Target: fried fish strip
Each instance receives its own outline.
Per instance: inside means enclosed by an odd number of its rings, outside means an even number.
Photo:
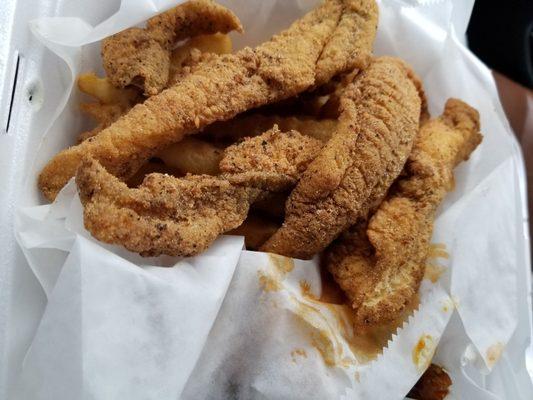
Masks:
[[[123,104],[105,104],[98,102],[80,103],[80,110],[94,119],[98,123],[93,129],[80,133],[78,137],[78,141],[81,142],[95,136],[114,122],[128,109],[128,106]]]
[[[313,138],[304,136],[295,131],[283,132],[275,125],[272,129],[259,136],[248,138],[241,142],[226,149],[220,167],[222,174],[236,184],[251,186],[274,192],[282,192],[294,186],[311,161],[316,157],[322,147],[323,143]]]
[[[107,172],[95,159],[87,158],[81,164],[76,177],[81,200],[84,206],[84,224],[94,237],[104,242],[122,245],[129,250],[137,252],[144,256],[154,256],[162,254],[189,256],[197,254],[204,249],[217,238],[219,234],[237,227],[242,224],[247,215],[250,203],[259,196],[261,190],[233,185],[227,180],[205,175],[176,178],[169,175],[153,174],[146,176],[142,184],[137,188],[128,188],[126,184]]]
[[[78,86],[81,91],[95,98],[99,102],[82,103],[80,107],[82,111],[89,115],[97,121],[97,126],[90,130],[81,133],[78,138],[79,143],[96,135],[116,121],[121,116],[125,114],[136,104],[144,100],[138,91],[130,87],[124,88],[117,88],[113,86],[108,78],[99,78],[93,73],[85,73],[78,76]],[[172,85],[189,73],[202,62],[214,59],[217,54],[224,54],[231,53],[232,42],[228,35],[218,33],[211,35],[202,35],[194,37],[172,51],[170,62],[170,77],[167,85]]]
[[[385,323],[395,318],[418,290],[425,268],[436,210],[448,191],[453,188],[453,170],[458,163],[467,159],[483,138],[479,132],[479,116],[476,110],[459,100],[451,99],[446,103],[443,115],[423,124],[405,168],[405,176],[396,183],[391,192],[372,217],[367,228],[363,226],[346,235],[327,252],[328,268],[347,295],[356,313],[356,323],[363,327]]]
[[[235,14],[227,8],[211,0],[190,0],[171,9],[148,20],[146,27],[152,37],[166,49],[172,49],[175,43],[185,39],[201,35],[220,33],[228,33],[232,31],[243,32],[243,28],[241,23]]]
[[[371,51],[377,27],[379,10],[375,1],[359,0],[343,1],[344,10],[337,28],[325,47],[317,63],[317,71],[315,85],[318,86],[322,85],[338,74],[356,69],[361,70],[367,67],[371,59],[372,53]]]
[[[221,234],[240,226],[246,218],[251,204],[272,191],[289,189],[293,186],[296,174],[310,162],[320,148],[320,142],[302,136],[297,133],[283,134],[273,130],[225,150],[225,156],[221,163],[222,176],[191,175],[181,178],[160,174],[149,174],[138,188],[130,188],[110,173],[96,160],[87,156],[78,169],[76,180],[84,208],[84,226],[98,239],[108,243],[119,244],[144,256],[153,256],[161,254],[188,256],[197,254],[205,249]],[[257,153],[252,160],[248,159],[252,151]],[[269,162],[270,157],[277,162]]]
[[[233,30],[243,31],[240,21],[230,10],[209,0],[191,0],[148,20],[146,28],[130,28],[105,39],[102,44],[102,57],[104,68],[109,79],[114,86],[122,88],[132,84],[144,89],[145,95],[154,95],[158,93],[166,86],[171,66],[171,53],[173,45],[177,42],[184,39],[202,34],[227,33]]]
[[[347,87],[343,94],[338,129],[310,165],[289,197],[286,208],[286,217],[282,228],[263,246],[261,250],[299,258],[309,258],[323,250],[342,232],[361,218],[374,189],[380,182],[385,181],[390,185],[400,172],[409,154],[418,129],[421,110],[421,100],[416,87],[403,64],[392,58],[382,57],[377,59]]]
[[[61,152],[52,159],[40,174],[39,183],[42,193],[52,201],[58,192],[74,174],[83,156],[90,155],[101,162],[109,172],[122,178],[129,177],[150,157],[166,146],[179,141],[186,135],[196,133],[202,128],[216,121],[227,120],[244,111],[293,96],[305,90],[315,83],[316,63],[325,45],[335,30],[343,10],[343,0],[328,0],[293,24],[286,30],[254,49],[246,48],[235,54],[220,56],[216,61],[202,65],[174,86],[132,108],[130,112],[93,138]]]

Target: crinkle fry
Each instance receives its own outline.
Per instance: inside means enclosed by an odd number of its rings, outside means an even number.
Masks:
[[[393,320],[403,309],[417,291],[424,273],[436,210],[448,191],[453,188],[453,169],[460,162],[467,159],[483,138],[479,132],[479,116],[476,110],[459,100],[451,99],[446,104],[443,115],[423,124],[405,168],[406,176],[398,180],[387,198],[379,207],[366,228],[363,224],[346,235],[327,252],[328,268],[347,295],[356,313],[356,322],[362,327],[370,327]]]
[[[203,34],[226,33],[235,30],[242,32],[242,25],[236,16],[228,9],[209,0],[191,0],[150,19],[147,23],[146,28],[130,28],[105,39],[102,44],[102,56],[104,68],[109,79],[114,86],[122,88],[132,84],[144,89],[145,95],[154,95],[160,92],[167,84],[171,63],[170,57],[173,45],[179,41],[191,37]]]
[[[295,175],[309,163],[319,150],[321,143],[313,139],[304,137],[295,132],[281,134],[275,129],[260,136],[248,139],[240,144],[226,149],[221,164],[222,176],[191,175],[181,178],[156,173],[148,175],[139,187],[132,189],[105,170],[97,160],[87,156],[78,169],[76,180],[84,208],[84,226],[98,239],[108,243],[119,244],[144,256],[153,256],[161,254],[188,256],[195,255],[207,248],[219,235],[240,226],[246,217],[251,204],[272,191],[290,189],[294,184]],[[252,161],[246,157],[253,150],[258,150],[263,149]],[[275,159],[279,163],[269,163],[268,157]],[[293,150],[298,146],[302,147],[298,153]]]
[[[389,187],[401,171],[409,154],[418,129],[421,110],[421,100],[410,74],[401,62],[389,57],[377,58],[343,93],[338,129],[307,169],[288,199],[284,224],[261,250],[298,258],[309,258],[326,248],[339,234],[357,221],[366,210],[374,188],[385,181]]]
[[[131,88],[118,89],[113,86],[107,78],[100,78],[93,73],[84,73],[79,76],[77,80],[78,88],[84,93],[95,98],[97,102],[80,103],[80,107],[81,111],[87,114],[97,121],[97,126],[91,130],[81,133],[78,139],[80,142],[96,135],[114,122],[121,116],[127,112],[137,103],[141,100],[138,92]]]
[[[232,53],[232,43],[230,37],[225,34],[218,33],[209,35],[200,35],[190,39],[180,46],[171,51],[169,78],[166,87],[172,86],[185,76],[193,71],[200,63],[212,61],[216,59],[217,55]]]
[[[53,200],[58,192],[74,174],[83,157],[89,155],[96,159],[111,173],[125,179],[133,175],[138,168],[161,149],[180,140],[186,135],[195,133],[215,121],[227,120],[244,111],[294,96],[312,86],[315,81],[317,60],[336,28],[343,11],[343,4],[349,0],[328,0],[296,22],[288,29],[253,50],[246,48],[235,54],[221,56],[213,62],[203,64],[172,87],[134,107],[124,116],[94,137],[59,153],[48,164],[39,175],[39,185],[43,193],[48,199]]]

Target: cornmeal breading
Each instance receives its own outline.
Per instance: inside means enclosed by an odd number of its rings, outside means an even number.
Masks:
[[[394,319],[417,292],[424,273],[436,210],[448,191],[453,188],[453,169],[460,162],[467,159],[483,138],[479,132],[479,116],[476,110],[458,100],[452,99],[447,102],[442,116],[428,121],[422,127],[405,168],[405,176],[396,182],[388,196],[379,207],[368,223],[368,228],[363,225],[354,228],[328,251],[328,268],[347,295],[356,313],[356,322],[362,326],[371,326],[384,323]]]

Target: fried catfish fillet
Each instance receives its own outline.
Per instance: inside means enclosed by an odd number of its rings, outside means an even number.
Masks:
[[[39,187],[48,200],[53,200],[58,192],[74,174],[83,157],[89,155],[99,161],[109,172],[123,179],[133,175],[137,169],[159,150],[182,139],[186,135],[193,134],[215,121],[227,120],[244,111],[294,96],[315,84],[318,60],[334,34],[345,9],[353,0],[326,0],[324,3],[294,23],[286,30],[254,49],[246,48],[234,54],[221,56],[212,62],[204,63],[173,86],[137,105],[117,121],[94,137],[59,153],[44,168],[39,177]],[[362,19],[366,23],[375,27],[374,18]],[[373,0],[365,0],[369,5],[375,5]],[[336,73],[332,70],[328,75]]]
[[[389,187],[401,171],[410,151],[419,126],[422,102],[410,72],[401,61],[387,57],[378,58],[345,89],[340,102],[341,111],[337,131],[310,165],[289,197],[286,207],[286,216],[283,226],[262,246],[262,250],[288,256],[306,259],[323,250],[342,232],[364,216],[376,187]]]
[[[101,53],[104,68],[109,79],[114,86],[121,88],[132,85],[142,88],[148,97],[158,93],[166,86],[171,68],[171,55],[174,44],[184,39],[202,34],[227,33],[234,30],[242,33],[243,29],[237,17],[228,9],[210,0],[190,0],[148,20],[146,28],[130,28],[103,40]]]
[[[272,192],[281,192],[294,186],[311,161],[316,157],[322,147],[323,143],[316,139],[302,135],[296,131],[280,132],[276,125],[274,128],[257,137],[248,138],[241,143],[228,147],[220,164],[220,171],[234,183],[260,188]]]
[[[119,244],[144,256],[154,256],[162,254],[185,256],[195,255],[207,248],[220,234],[236,228],[243,223],[253,202],[273,192],[288,190],[293,186],[298,175],[318,153],[322,145],[318,140],[302,136],[296,132],[282,133],[274,129],[260,136],[248,139],[225,150],[220,169],[224,174],[217,177],[205,175],[189,175],[179,178],[157,173],[148,175],[138,188],[129,188],[117,178],[109,173],[95,158],[86,157],[77,171],[76,181],[84,209],[84,221],[86,229],[96,238],[107,243]]]
[[[323,85],[336,75],[349,71],[365,69],[368,65],[372,56],[372,48],[378,21],[378,9],[377,5],[374,1],[362,0],[350,0],[344,2],[344,9],[337,27],[324,49],[317,63],[315,86]]]
[[[422,126],[405,168],[405,176],[398,180],[370,220],[367,227],[359,226],[348,233],[329,249],[326,257],[328,268],[347,295],[356,313],[355,322],[363,327],[373,326],[393,320],[403,309],[417,291],[424,273],[436,210],[448,191],[454,187],[453,170],[458,163],[468,159],[482,139],[479,129],[479,116],[476,110],[459,100],[451,99],[446,103],[443,115],[427,122]]]
[[[81,200],[84,206],[84,223],[86,228],[96,238],[104,242],[122,245],[129,250],[137,252],[144,256],[154,256],[162,254],[185,256],[195,255],[204,249],[217,238],[219,234],[239,226],[247,216],[250,203],[259,196],[261,190],[233,185],[227,180],[205,175],[190,175],[183,178],[178,178],[162,174],[149,174],[138,188],[131,189],[124,183],[106,171],[95,159],[87,158],[81,164],[76,177]]]

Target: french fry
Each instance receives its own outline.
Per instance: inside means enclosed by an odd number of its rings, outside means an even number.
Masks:
[[[225,54],[232,53],[232,43],[230,38],[227,34],[215,33],[217,34],[205,35],[199,35],[188,40],[183,44],[172,51],[171,58],[171,71],[181,68],[184,62],[189,56],[192,49],[197,49],[204,53]]]
[[[130,178],[127,182],[128,187],[138,187],[143,181],[146,176],[152,173],[162,173],[176,176],[180,176],[181,174],[180,172],[160,162],[154,162],[150,161],[145,164],[137,171],[135,175]]]
[[[191,38],[183,44],[172,51],[170,61],[170,65],[169,78],[167,86],[172,86],[189,73],[197,65],[215,58],[219,54],[231,53],[232,49],[232,42],[228,35],[219,33],[210,35],[201,35]]]
[[[255,214],[250,214],[243,223],[237,228],[227,233],[227,234],[232,235],[245,236],[245,245],[248,250],[256,250],[273,235],[280,225],[269,219]]]
[[[188,137],[183,140],[161,151],[157,156],[168,166],[174,168],[184,174],[188,173],[197,174],[201,174],[216,175],[219,171],[219,163],[222,157],[223,151],[210,143],[190,137]]]
[[[104,104],[122,104],[130,106],[137,102],[139,95],[135,89],[130,88],[120,89],[116,88],[109,82],[108,78],[101,78],[92,73],[79,74],[77,82],[79,90],[93,97]]]
[[[213,124],[207,127],[204,131],[213,136],[214,139],[226,140],[235,142],[245,137],[256,136],[270,129],[271,129],[276,123],[281,131],[286,131],[295,130],[304,135],[310,136],[323,142],[327,142],[335,130],[337,125],[337,120],[331,119],[321,119],[321,120],[306,116],[276,116],[256,114],[247,114],[235,118],[229,121],[219,122]]]

